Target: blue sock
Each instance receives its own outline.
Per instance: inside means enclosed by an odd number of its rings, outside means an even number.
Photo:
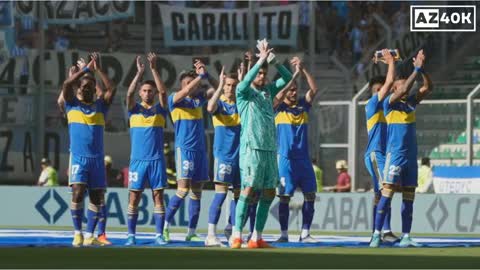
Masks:
[[[250,228],[250,232],[253,232],[255,227],[256,215],[257,210],[258,202],[257,203],[250,205],[248,210],[249,210]]]
[[[405,233],[410,233],[412,225],[413,203],[413,201],[405,200],[403,200],[402,203],[401,215],[402,217],[402,231],[405,235]]]
[[[312,224],[315,210],[314,209],[314,201],[304,201],[302,208],[302,229],[310,230],[311,224]]]
[[[127,225],[128,229],[128,234],[131,235],[135,235],[136,233],[136,228],[138,217],[138,208],[134,207],[129,205],[127,213],[128,217]]]
[[[197,227],[200,212],[201,204],[201,200],[199,199],[194,199],[190,198],[189,203],[189,228],[194,229]]]
[[[158,234],[163,234],[164,225],[165,221],[165,212],[164,207],[155,207],[154,210],[153,216],[155,223],[155,227],[157,235]]]
[[[377,204],[374,203],[373,210],[373,219],[372,234],[375,230],[376,225],[375,227],[376,222],[375,224],[377,209]]]
[[[184,200],[185,199],[177,196],[178,195],[173,195],[175,196],[172,196],[168,204],[168,205],[165,217],[166,221],[170,223]]]
[[[289,205],[288,203],[280,202],[279,207],[279,219],[281,231],[286,231],[288,230],[289,212]]]
[[[387,210],[387,211],[384,222],[383,227],[383,231],[391,231],[391,208],[390,206]]]
[[[238,199],[233,199],[235,200],[231,200],[230,205],[230,213],[228,221],[228,224],[233,226],[235,223],[235,212]]]
[[[208,223],[211,224],[217,224],[220,217],[221,212],[221,208],[227,195],[226,193],[215,193],[215,195],[210,207],[209,212],[209,219]]]
[[[86,232],[91,233],[93,234],[99,218],[99,207],[90,204],[87,211],[87,221]]]
[[[100,211],[99,215],[100,214],[98,222],[98,235],[101,235],[105,233],[107,218],[106,206],[101,204]]]
[[[71,206],[71,213],[74,229],[76,231],[81,231],[82,229],[82,221],[84,214],[84,212],[83,203],[72,203]]]
[[[391,198],[389,198],[382,196],[377,206],[377,210],[375,220],[375,230],[381,231],[382,228],[384,223],[385,217],[387,213],[387,211],[390,207],[391,202]]]

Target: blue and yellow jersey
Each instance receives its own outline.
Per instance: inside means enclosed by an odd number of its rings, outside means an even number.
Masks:
[[[277,139],[278,153],[286,158],[297,159],[309,159],[308,142],[308,114],[312,104],[306,102],[305,96],[298,101],[297,105],[289,106],[284,103],[280,104],[275,111],[275,120],[277,135]]]
[[[149,109],[146,108],[139,103],[136,103],[134,107],[128,112],[130,127],[131,149],[131,160],[155,160],[163,157],[164,138],[163,129],[165,128],[167,111],[158,103]]]
[[[104,153],[104,144],[103,140],[105,123],[106,116],[108,111],[108,107],[105,103],[103,99],[98,99],[91,104],[83,103],[74,97],[72,102],[66,102],[66,112],[68,121],[70,142],[70,152],[76,156],[89,157],[101,157]]]
[[[205,137],[203,119],[203,106],[206,102],[205,96],[199,96],[191,98],[187,97],[180,101],[174,104],[173,99],[174,93],[168,97],[168,106],[175,129],[175,147],[191,151],[205,151]]]
[[[217,102],[217,110],[213,114],[212,119],[215,130],[214,143],[214,156],[219,159],[229,161],[238,159],[239,155],[240,135],[240,120],[236,104],[235,102],[229,103],[223,94]]]
[[[406,100],[402,100],[389,105],[389,102],[391,95],[390,95],[384,100],[383,105],[385,118],[387,122],[387,147],[386,152],[389,153],[416,158],[417,154],[416,129],[416,116],[415,112],[416,106],[416,99],[415,95],[409,96]]]
[[[384,154],[386,149],[387,131],[387,125],[383,109],[383,103],[378,100],[378,94],[374,94],[368,101],[365,108],[367,122],[368,142],[366,150],[365,155],[368,155],[372,152],[379,152]]]

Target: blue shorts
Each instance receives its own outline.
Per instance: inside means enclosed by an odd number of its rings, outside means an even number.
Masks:
[[[163,158],[155,160],[131,160],[129,167],[129,190],[138,191],[143,191],[147,182],[148,182],[151,189],[154,190],[163,189],[167,187],[167,179],[165,163]]]
[[[384,181],[385,183],[398,185],[404,187],[416,187],[418,184],[418,166],[416,158],[409,158],[403,155],[395,155],[387,152],[386,158],[384,176]]]
[[[365,155],[365,165],[367,170],[371,176],[372,177],[373,187],[375,192],[378,192],[380,189],[382,181],[383,183],[383,178],[385,163],[385,157],[383,153],[377,152],[370,152]]]
[[[69,168],[69,186],[76,184],[83,184],[87,185],[88,189],[106,189],[107,186],[106,181],[106,173],[103,156],[101,157],[94,157],[94,158],[78,156],[71,153],[70,155]]]
[[[182,149],[177,146],[175,154],[176,164],[177,180],[184,179],[190,180],[194,183],[201,182],[209,182],[208,168],[207,153],[200,151],[191,151]]]
[[[241,185],[239,163],[239,160],[234,161],[230,161],[224,160],[217,158],[215,158],[214,163],[214,182],[227,184],[233,186],[233,188],[240,188]]]
[[[302,192],[307,193],[316,192],[317,189],[315,176],[312,163],[309,159],[289,159],[283,156],[278,155],[278,163],[280,180],[280,184],[277,190],[277,196],[293,196],[294,192],[297,187],[301,188]]]

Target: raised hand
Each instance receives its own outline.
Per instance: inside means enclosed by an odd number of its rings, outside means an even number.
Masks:
[[[416,57],[413,57],[413,63],[414,67],[418,67],[419,68],[423,67],[425,60],[425,56],[423,50],[423,49],[418,52]]]
[[[144,63],[141,62],[141,56],[136,56],[136,62],[137,70],[137,74],[143,74],[145,69],[145,67]]]
[[[85,66],[88,68],[92,71],[94,71],[96,66],[95,61],[96,60],[92,57],[88,64]]]
[[[219,76],[219,84],[222,85],[224,84],[226,78],[225,73],[225,66],[222,66],[222,69]]]
[[[237,75],[238,81],[241,81],[242,80],[245,73],[245,65],[243,61],[242,61],[239,66],[237,70]]]
[[[68,77],[74,76],[72,75],[76,73],[80,70],[79,69],[76,65],[72,65],[69,69],[68,73]]]
[[[78,68],[80,70],[87,66],[87,64],[84,58],[80,58],[77,60],[77,64],[76,65]]]
[[[263,59],[267,59],[268,55],[273,51],[273,48],[268,49],[268,43],[265,39],[263,40],[258,42],[257,47],[259,49],[259,53],[257,55],[258,58]]]
[[[389,64],[394,62],[394,58],[391,54],[389,49],[383,49],[382,52],[383,59],[382,62]]]
[[[157,55],[155,53],[151,52],[147,55],[147,60],[149,61],[150,67],[152,70],[156,70]]]
[[[99,61],[100,57],[100,54],[97,52],[93,52],[91,55],[92,59],[93,57],[94,63],[94,70],[96,70],[100,69],[100,65],[98,61]]]
[[[296,62],[298,63],[294,65],[295,67],[294,77],[296,75],[297,75],[301,72],[302,66],[301,67],[301,62]]]
[[[194,66],[197,74],[200,75],[205,74],[207,72],[206,69],[205,65],[200,59],[196,59],[194,63]]]
[[[303,67],[303,63],[301,59],[298,57],[297,56],[293,57],[290,61],[290,64],[295,66],[299,66],[297,67],[301,70]]]

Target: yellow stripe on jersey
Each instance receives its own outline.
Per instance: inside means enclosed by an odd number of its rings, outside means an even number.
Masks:
[[[308,116],[307,112],[303,112],[303,113],[298,115],[294,115],[294,114],[282,111],[277,114],[275,118],[275,123],[276,125],[281,124],[285,124],[298,125],[307,124],[308,122]]]
[[[221,114],[217,114],[213,115],[212,119],[213,121],[213,125],[214,127],[221,126],[236,126],[240,125],[240,119],[238,114],[236,112],[235,114],[229,115]]]
[[[145,117],[144,115],[140,114],[135,114],[130,117],[130,126],[131,128],[136,127],[165,127],[165,118],[160,114],[156,114],[153,116]]]
[[[413,111],[409,113],[401,111],[394,110],[387,114],[386,119],[388,124],[409,124],[414,123],[416,122],[416,118],[415,111]]]
[[[375,124],[380,123],[386,123],[386,121],[383,110],[379,110],[378,112],[373,115],[369,120],[368,118],[367,125],[367,131],[370,131],[373,127]]]
[[[202,107],[198,107],[193,109],[191,108],[176,108],[171,112],[171,116],[174,123],[178,120],[196,120],[203,119]]]
[[[100,125],[104,126],[105,124],[104,114],[100,112],[95,112],[91,114],[86,114],[81,111],[73,109],[69,111],[67,115],[68,123],[78,123],[88,125]]]

